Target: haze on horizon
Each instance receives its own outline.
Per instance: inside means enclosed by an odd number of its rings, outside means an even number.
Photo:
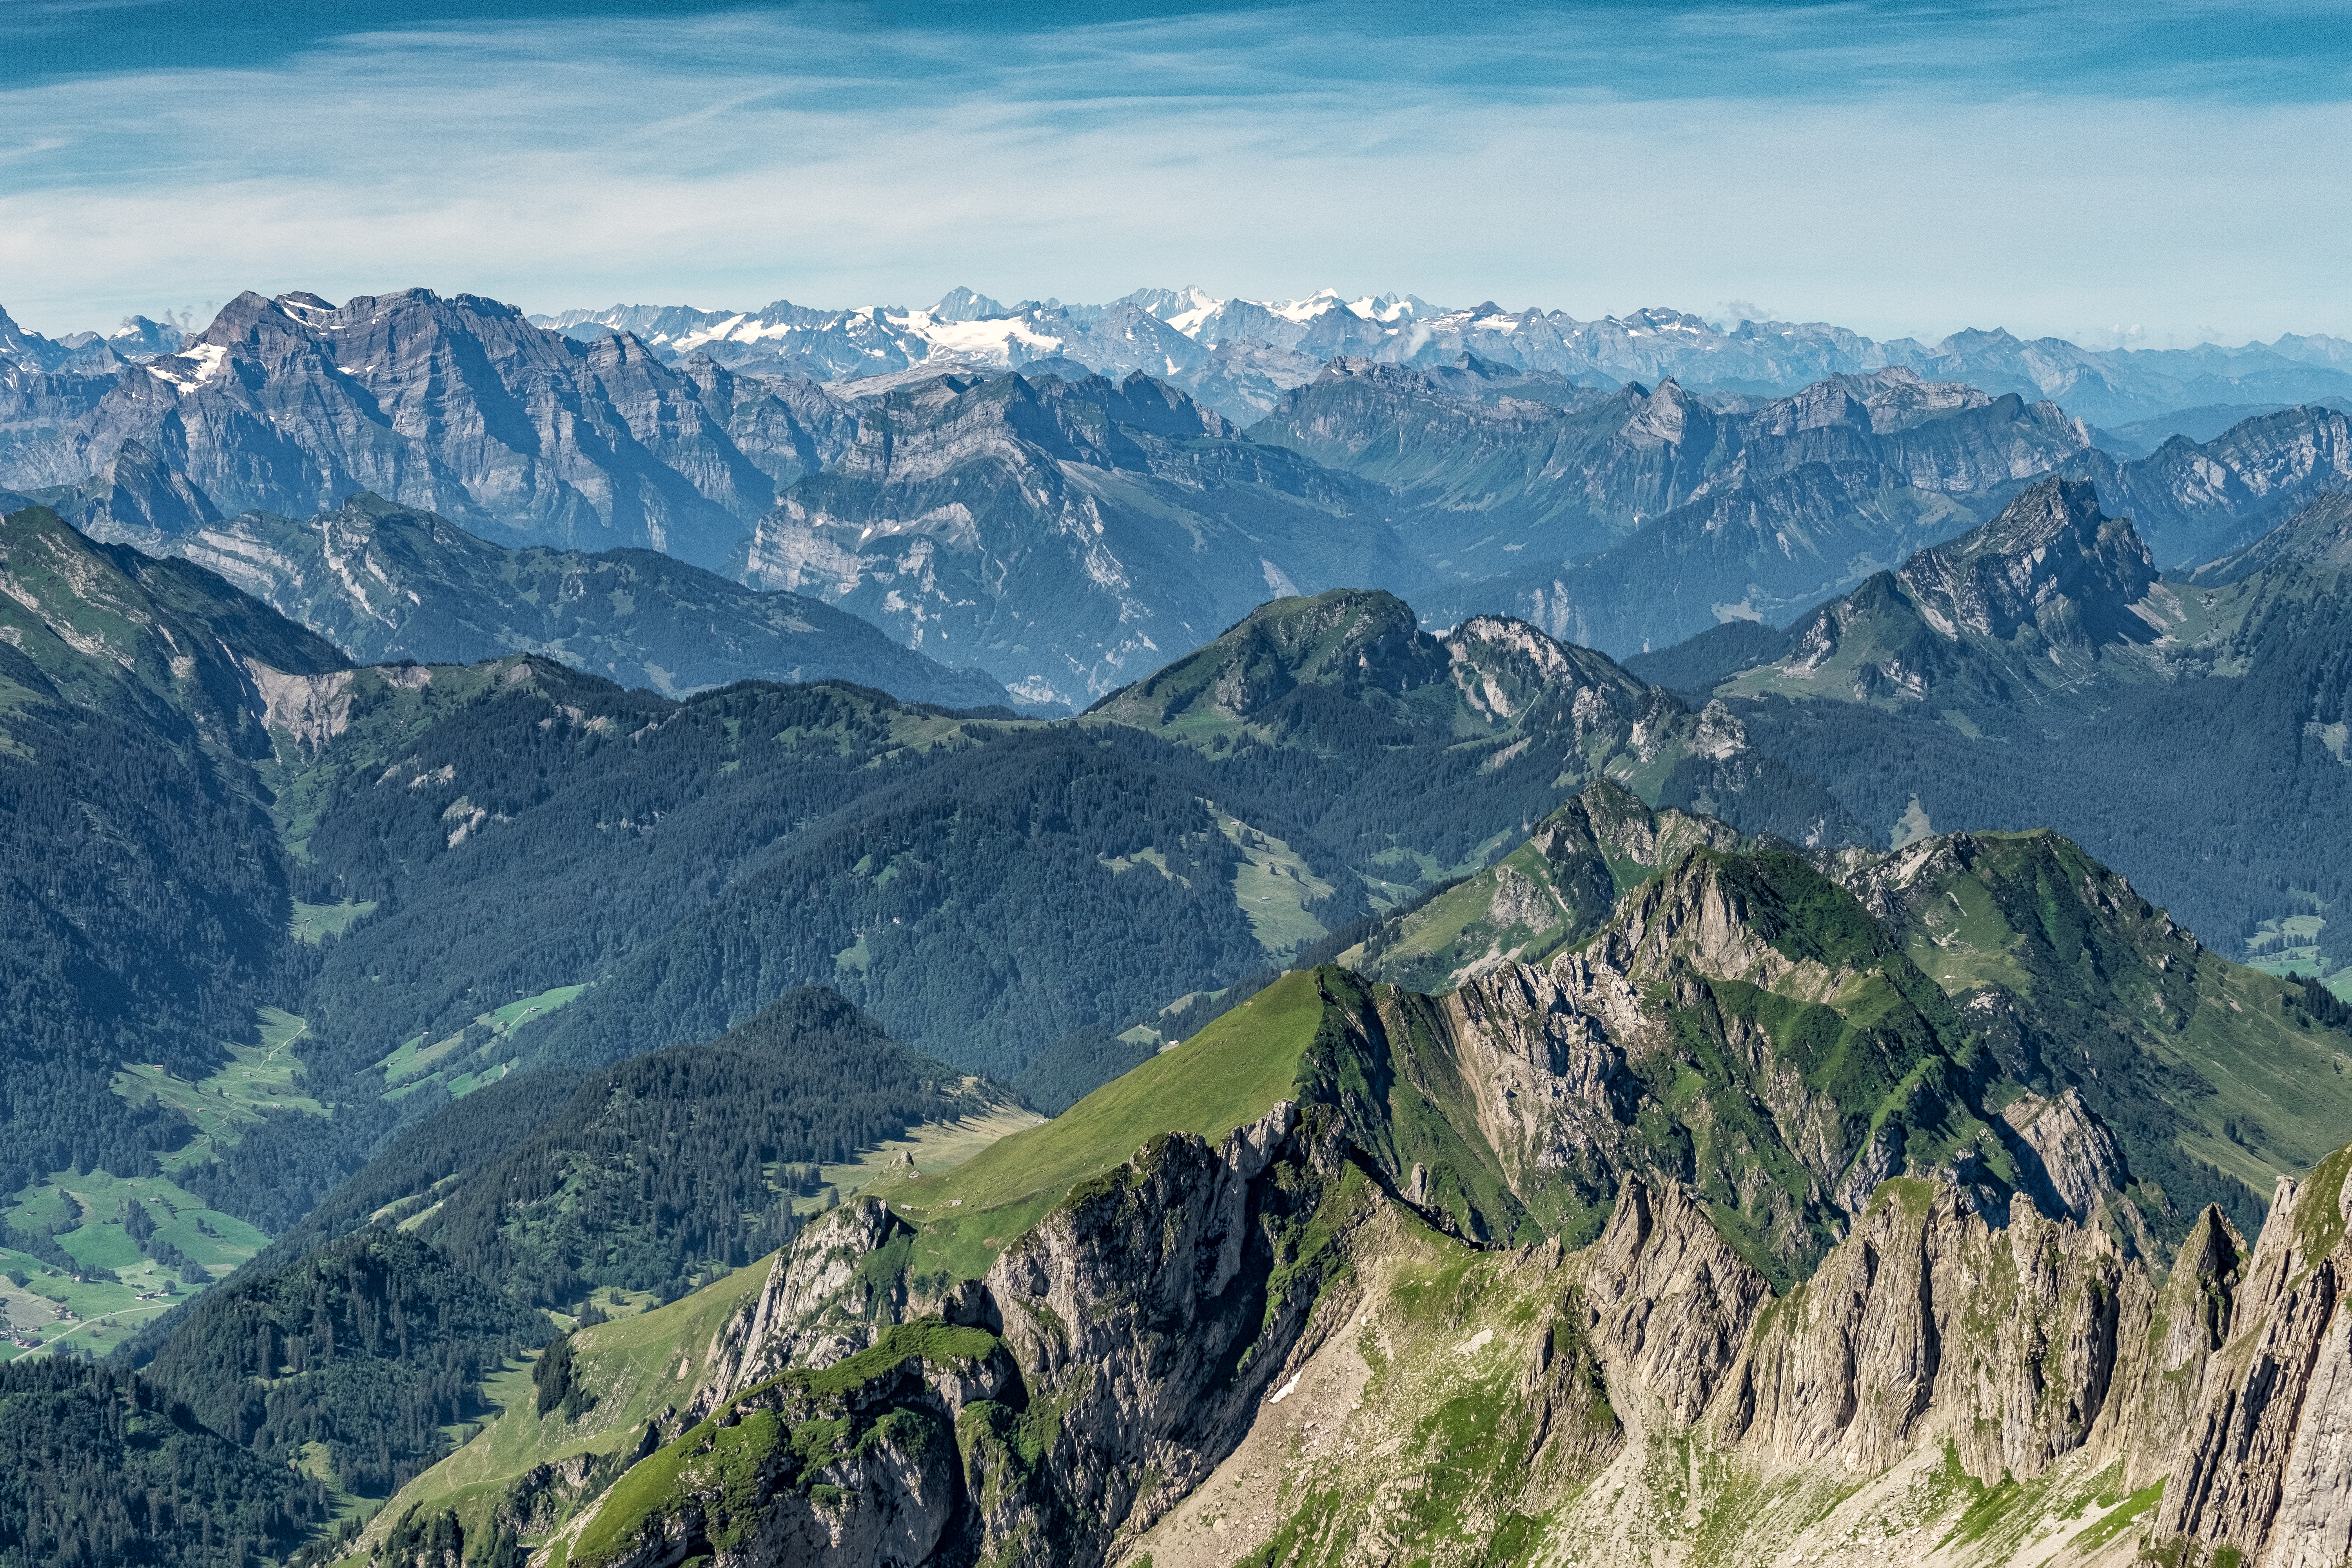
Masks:
[[[2109,347],[2352,331],[2340,271],[2352,211],[2328,191],[2352,135],[2352,15],[2306,0],[2080,5],[696,5],[373,1],[337,8],[332,27],[296,0],[240,6],[235,26],[186,0],[29,0],[0,15],[0,307],[52,336],[218,302],[247,288],[347,296],[417,285],[493,295],[539,311],[625,303],[925,305],[958,283],[1005,299],[1107,300],[1145,284],[1259,298],[1389,290],[1599,316],[1651,305],[1833,321],[1883,338],[1997,326]]]

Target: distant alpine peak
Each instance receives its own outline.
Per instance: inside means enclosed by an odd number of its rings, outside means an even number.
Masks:
[[[1999,556],[2023,559],[2041,555],[2054,546],[2093,547],[2106,519],[2101,512],[2094,483],[2052,476],[2031,484],[1989,523],[1943,549],[1970,558]]]
[[[2051,610],[2062,602],[2072,606],[2069,622],[2092,631],[2145,595],[2158,578],[2151,552],[2127,520],[2104,516],[2092,483],[2053,477],[2038,480],[2019,494],[1993,521],[1948,544],[1919,552],[1896,574],[1922,617],[1947,638],[1971,634],[2007,640],[2029,622],[2053,630]]]

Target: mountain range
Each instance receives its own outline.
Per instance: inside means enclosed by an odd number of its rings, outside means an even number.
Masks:
[[[417,289],[332,306],[312,295],[241,296],[201,332],[135,322],[115,340],[69,350],[12,327],[0,386],[0,484],[97,535],[158,550],[252,512],[310,518],[365,489],[509,548],[650,548],[845,608],[947,664],[975,666],[1032,704],[1079,706],[1215,634],[1266,595],[1367,585],[1410,595],[1435,625],[1501,611],[1621,656],[1669,646],[1725,617],[1780,621],[1991,516],[2023,482],[2051,470],[2094,480],[2170,565],[2196,564],[2244,544],[2352,465],[2341,412],[2320,404],[2190,405],[2201,442],[2139,422],[2126,440],[2040,394],[2076,397],[2089,360],[2035,348],[2036,383],[1976,341],[1906,359],[1831,328],[1724,333],[1669,311],[1609,325],[1439,310],[1412,298],[1257,304],[1149,290],[1112,307],[1005,307],[961,290],[928,311],[706,313],[636,309],[543,329],[495,301]],[[2343,379],[2318,339],[2221,358],[2250,375],[2257,360]],[[1207,356],[1257,389],[1239,404],[1202,380]]]
[[[390,1562],[786,1560],[820,1537],[857,1561],[1218,1559],[1234,1542],[1286,1563],[1370,1537],[1513,1560],[1706,1538],[1730,1557],[1968,1529],[1988,1562],[2063,1530],[2077,1560],[2185,1538],[2248,1552],[2336,1527],[2327,1493],[2282,1458],[2212,1475],[2248,1387],[2325,1376],[2294,1345],[2334,1342],[2312,1279],[2341,1247],[2295,1183],[2344,1181],[2352,1012],[2323,988],[2236,965],[2179,922],[2186,900],[2259,894],[2262,872],[2151,859],[2145,826],[2200,781],[2103,772],[2105,830],[2172,912],[2069,839],[1906,801],[1894,849],[1871,848],[1896,763],[1993,789],[2052,760],[2135,695],[2272,691],[2294,728],[2242,731],[2265,766],[2329,755],[2334,583],[2348,527],[2336,497],[2195,578],[2170,576],[2089,482],[2052,478],[1782,632],[1741,622],[1659,657],[1686,697],[1517,619],[1474,616],[1440,633],[1395,595],[1353,588],[1278,599],[1065,721],[936,707],[827,681],[634,691],[535,652],[367,666],[200,564],[92,540],[40,507],[5,520],[11,928],[54,934],[12,998],[6,1310],[35,1342],[121,1347],[123,1384],[0,1373],[0,1421],[16,1439],[106,1400],[176,1421],[188,1508],[241,1486],[256,1554]],[[383,637],[518,636],[643,651],[642,611],[562,612],[568,579],[778,604],[663,556],[505,548],[371,496],[305,523],[252,514],[184,537],[356,644],[379,597],[409,605]],[[0,1493],[53,1519],[105,1449],[68,1444]],[[2281,1408],[2270,1453],[2319,1441],[2320,1417]],[[1012,381],[995,426],[1059,432]],[[236,1228],[257,1243],[209,1267],[184,1249]],[[1822,733],[1879,737],[1875,763],[1810,743]],[[177,1529],[144,1500],[122,1538]],[[2251,853],[2217,817],[2178,830]],[[1068,1107],[1034,1126],[1016,1092]],[[1343,1411],[1373,1445],[1325,1435]]]
[[[1009,306],[960,287],[929,309],[821,310],[779,301],[757,310],[706,310],[682,306],[619,306],[531,318],[576,337],[631,332],[667,357],[702,353],[729,364],[835,381],[931,364],[1001,369],[1061,357],[1115,376],[1138,369],[1180,385],[1228,417],[1245,424],[1270,405],[1234,368],[1246,344],[1280,390],[1303,383],[1329,360],[1349,355],[1417,366],[1454,364],[1465,355],[1524,371],[1551,373],[1610,389],[1628,380],[1777,397],[1830,377],[1899,367],[2032,402],[2054,401],[2098,426],[2127,426],[2183,410],[2307,402],[2352,395],[2352,346],[2325,335],[2284,334],[2270,345],[2093,351],[2057,338],[2021,340],[2004,331],[1964,330],[1930,345],[1906,338],[1880,342],[1831,324],[1744,321],[1723,325],[1681,310],[1655,308],[1588,321],[1538,309],[1510,311],[1490,301],[1456,309],[1395,293],[1349,299],[1330,289],[1294,300],[1220,300],[1199,289],[1142,289],[1105,306],[1029,300]],[[2153,445],[2143,428],[2126,444]]]
[[[0,322],[0,1561],[373,1568],[1444,1563],[2334,1564],[2352,1551],[2352,1376],[2340,1288],[2352,1265],[2352,882],[2346,416],[2292,375],[2342,373],[2327,340],[2158,359],[1966,335],[1916,354],[1830,330],[1439,309],[1409,296],[1260,304],[1149,289],[1108,308],[949,297],[929,311],[649,312],[541,326],[493,301],[416,291],[349,301],[244,296],[199,333],[168,321],[56,343]],[[2202,397],[2119,428],[2081,410],[2161,381]]]

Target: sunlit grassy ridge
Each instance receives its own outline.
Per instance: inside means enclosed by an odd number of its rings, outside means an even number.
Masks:
[[[916,1270],[971,1277],[984,1271],[996,1251],[1044,1215],[1071,1187],[1127,1160],[1155,1135],[1188,1131],[1213,1142],[1293,1095],[1299,1065],[1321,1019],[1323,1005],[1314,971],[1290,973],[1195,1036],[1087,1097],[1054,1121],[1003,1139],[954,1172],[879,1187],[895,1211],[926,1222],[916,1249]]]

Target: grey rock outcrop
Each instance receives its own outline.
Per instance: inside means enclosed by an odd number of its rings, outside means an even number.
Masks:
[[[2284,1180],[2252,1256],[2208,1322],[2224,1340],[2202,1358],[2197,1397],[2174,1448],[2156,1530],[2158,1538],[2184,1538],[2198,1548],[2200,1561],[2218,1561],[2225,1551],[2256,1568],[2331,1568],[2352,1554],[2352,1341],[2347,1341],[2345,1286],[2352,1275],[2352,1247],[2346,1240],[2347,1172],[2352,1170],[2352,1149],[2329,1157],[2302,1184]]]
[[[1587,1333],[1597,1352],[1609,1366],[1633,1373],[1681,1426],[1695,1423],[1708,1406],[1740,1353],[1757,1314],[1770,1294],[1766,1279],[1730,1248],[1706,1213],[1677,1183],[1659,1186],[1632,1179],[1624,1184],[1609,1225],[1578,1272],[1579,1294],[1588,1312]]]
[[[1181,1132],[1157,1138],[1125,1163],[1077,1188],[1001,1255],[986,1274],[937,1301],[910,1298],[903,1272],[904,1226],[878,1200],[854,1201],[810,1226],[773,1264],[761,1289],[718,1329],[683,1418],[693,1425],[670,1446],[680,1480],[625,1520],[614,1568],[649,1568],[704,1551],[730,1567],[818,1561],[911,1563],[954,1560],[1100,1562],[1118,1533],[1143,1529],[1192,1489],[1239,1442],[1266,1390],[1293,1355],[1319,1298],[1310,1273],[1286,1293],[1270,1289],[1270,1230],[1285,1207],[1267,1173],[1280,1161],[1308,1188],[1336,1174],[1343,1153],[1327,1113],[1303,1127],[1298,1109],[1286,1100],[1213,1145]],[[802,1465],[789,1444],[761,1448],[756,1472],[724,1484],[698,1461],[724,1429],[767,1412],[787,1424],[831,1419],[856,1436]],[[595,1529],[593,1511],[565,1528]]]
[[[2079,1089],[2069,1088],[2053,1100],[2028,1094],[2003,1109],[2002,1119],[2038,1165],[2043,1189],[2035,1195],[2047,1200],[2052,1211],[2083,1222],[2095,1215],[2105,1194],[2124,1190],[2129,1180],[2122,1154],[2113,1136],[2083,1102]]]
[[[1196,1486],[1240,1437],[1305,1327],[1314,1296],[1269,1299],[1251,1260],[1252,1184],[1290,1139],[1297,1111],[1286,1100],[1254,1125],[1234,1131],[1216,1150],[1182,1133],[1157,1140],[1126,1165],[1084,1186],[999,1258],[984,1280],[1034,1399],[1053,1402],[1062,1415],[1051,1465],[1061,1531],[1076,1529],[1072,1561],[1090,1560],[1107,1542],[1102,1529],[1141,1530]]]
[[[903,1285],[895,1279],[877,1280],[861,1278],[861,1266],[892,1237],[908,1231],[879,1199],[858,1198],[814,1221],[773,1260],[760,1293],[720,1324],[704,1354],[702,1376],[687,1404],[694,1419],[793,1364],[823,1367],[866,1347],[878,1326],[899,1321],[907,1303]]]

